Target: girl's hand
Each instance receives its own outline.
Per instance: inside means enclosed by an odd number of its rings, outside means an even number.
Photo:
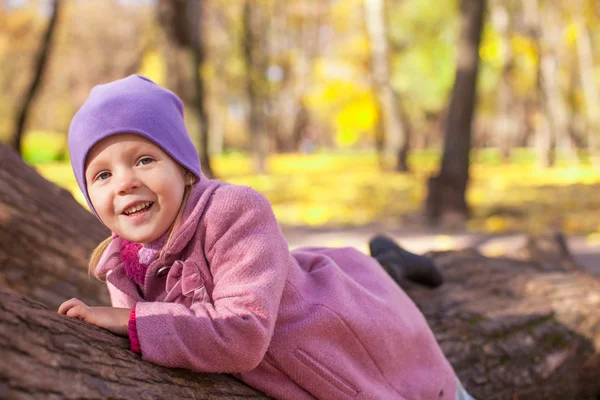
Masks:
[[[77,298],[73,298],[60,305],[57,313],[84,320],[87,323],[95,325],[108,330],[120,336],[128,336],[128,325],[131,309],[127,308],[103,307],[90,307]]]

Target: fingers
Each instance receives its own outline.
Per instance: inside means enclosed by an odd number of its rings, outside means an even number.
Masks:
[[[78,305],[68,310],[66,314],[69,317],[78,318],[83,320],[87,320],[89,314],[88,309],[85,308],[81,306]]]
[[[70,316],[74,316],[73,314],[77,312],[78,311],[70,311],[76,308],[83,309],[87,308],[86,304],[80,300],[76,298],[72,298],[72,299],[66,301],[59,306],[58,313],[61,314]]]

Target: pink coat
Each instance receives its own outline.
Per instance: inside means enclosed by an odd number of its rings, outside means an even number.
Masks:
[[[197,371],[230,373],[266,394],[279,399],[387,399],[424,400],[455,399],[457,379],[421,313],[408,297],[373,259],[352,248],[303,248],[291,253],[266,198],[252,189],[203,178],[194,188],[185,209],[182,224],[160,256],[149,265],[141,293],[125,272],[119,253],[119,238],[113,240],[103,255],[97,271],[101,276],[106,274],[113,307],[136,307],[136,323],[143,359],[159,365],[189,369]]]

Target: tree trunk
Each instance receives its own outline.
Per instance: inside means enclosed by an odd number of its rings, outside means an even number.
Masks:
[[[96,327],[56,314],[59,303],[75,295],[92,304],[107,304],[107,296],[99,282],[91,284],[85,278],[85,260],[88,251],[107,234],[95,217],[77,205],[68,194],[40,177],[10,149],[0,146],[0,286],[18,290],[21,295],[6,289],[0,290],[0,345],[3,361],[0,365],[0,397],[23,399],[48,397],[63,398],[223,398],[228,399],[261,398],[259,394],[225,375],[196,373],[159,367],[143,361],[128,349],[128,341]],[[445,284],[434,291],[406,283],[404,287],[425,315],[446,355],[469,392],[479,399],[593,399],[600,391],[600,324],[600,281],[578,269],[567,251],[563,237],[531,240],[520,256],[525,260],[489,259],[471,250],[432,254],[445,275]],[[22,295],[38,298],[43,305]]]
[[[211,166],[209,151],[209,118],[206,105],[207,101],[207,90],[205,86],[205,80],[201,72],[205,69],[206,59],[206,31],[205,26],[207,18],[205,14],[206,5],[204,1],[192,0],[188,0],[186,4],[188,9],[187,14],[189,26],[190,36],[192,40],[191,46],[191,50],[193,54],[193,60],[195,91],[194,105],[197,113],[200,127],[199,154],[202,168],[205,175],[210,178],[214,178],[215,174]]]
[[[77,297],[86,302],[100,304],[110,304],[103,283],[88,276],[87,263],[92,250],[104,239],[111,234],[92,214],[80,206],[68,192],[43,179],[35,170],[24,163],[16,152],[0,143],[0,286],[9,288],[54,308],[70,297]]]
[[[583,9],[578,9],[574,17],[575,23],[577,27],[577,42],[579,73],[580,79],[585,101],[585,107],[588,125],[588,147],[592,164],[600,168],[600,94],[596,81],[592,45],[589,30],[582,15]]]
[[[469,392],[477,399],[595,399],[600,392],[600,355],[597,350],[600,345],[600,280],[583,272],[565,272],[572,269],[572,260],[563,259],[564,263],[557,263],[558,257],[549,257],[533,262],[505,259],[488,259],[473,251],[441,253],[435,259],[445,273],[445,284],[434,292],[414,285],[407,288],[409,294],[424,313],[444,352]]]
[[[555,165],[555,153],[556,141],[549,124],[548,118],[542,114],[542,112],[538,110],[536,117],[536,126],[535,139],[536,157],[538,166],[542,168],[549,168]]]
[[[47,27],[43,37],[43,41],[35,64],[32,82],[26,94],[22,105],[19,111],[17,126],[12,138],[12,147],[22,155],[22,141],[25,129],[27,118],[31,110],[31,107],[36,95],[41,87],[41,83],[47,63],[52,47],[53,39],[56,25],[59,18],[62,5],[62,0],[55,0],[52,9],[52,13]]]
[[[568,124],[568,116],[562,89],[558,80],[562,29],[558,12],[555,6],[549,5],[540,13],[544,18],[540,26],[540,31],[542,35],[543,45],[538,45],[540,60],[540,91],[551,137],[570,163],[578,164],[579,160],[577,152],[569,133]],[[548,157],[549,162],[552,157]]]
[[[382,120],[383,133],[387,141],[388,148],[397,148],[396,170],[405,172],[409,170],[407,161],[410,130],[408,118],[391,84],[391,75],[389,66],[390,58],[384,13],[384,0],[365,0],[365,16],[367,31],[370,39],[371,55],[372,82],[376,93]]]
[[[247,90],[249,106],[249,113],[248,122],[252,146],[252,151],[254,160],[255,172],[261,174],[266,173],[266,160],[269,148],[269,139],[267,135],[267,123],[266,119],[267,97],[264,89],[266,85],[264,77],[266,66],[264,48],[261,44],[264,39],[265,20],[261,3],[253,0],[245,0],[243,15],[244,54],[247,78]]]
[[[11,399],[149,399],[268,399],[264,395],[227,375],[221,374],[202,374],[180,369],[169,369],[142,361],[139,356],[129,350],[129,340],[79,320],[58,314],[54,308],[50,309],[43,305],[6,289],[0,288],[0,347],[3,359],[0,365],[0,397]]]
[[[517,133],[517,129],[515,119],[515,98],[510,81],[510,75],[514,67],[510,41],[512,26],[511,19],[512,17],[503,1],[495,1],[493,7],[491,7],[491,19],[500,36],[503,68],[501,77],[498,84],[497,97],[497,114],[494,125],[495,125],[494,132],[497,145],[500,150],[504,162],[509,162],[512,148],[515,144],[515,137]]]
[[[303,12],[297,12],[290,11],[290,4],[283,2],[274,2],[274,19],[271,36],[277,38],[272,44],[274,54],[286,54],[291,47],[298,48],[296,53],[284,60],[283,77],[276,95],[276,126],[274,130],[276,151],[281,152],[307,151],[311,146],[311,129],[313,124],[310,111],[305,106],[304,96],[307,90],[312,84],[312,78],[311,73],[313,60],[320,55],[319,36],[325,20],[330,17],[328,12],[329,0],[314,4],[311,8],[305,7]],[[299,27],[295,29],[290,27],[291,22],[297,17],[301,14],[302,22]]]
[[[520,101],[519,105],[518,122],[521,126],[516,141],[517,147],[530,147],[531,138],[535,136],[534,135],[535,130],[533,118],[536,107],[536,101],[534,96],[528,95]]]
[[[204,174],[209,177],[214,177],[208,150],[209,117],[206,111],[206,89],[202,69],[206,59],[205,34],[201,27],[204,22],[204,3],[197,0],[161,0],[157,9],[158,18],[166,39],[165,57],[167,62],[168,76],[167,86],[172,90],[187,104],[197,117],[199,142],[198,146],[201,165]]]
[[[452,219],[464,219],[468,217],[469,211],[466,200],[466,192],[469,176],[469,155],[471,146],[472,130],[472,122],[476,101],[476,87],[479,65],[479,47],[486,5],[486,0],[463,0],[461,6],[461,19],[462,23],[459,44],[457,63],[457,69],[444,136],[444,149],[441,167],[437,176],[430,178],[426,206],[426,214],[430,223],[437,223]]]
[[[555,151],[555,139],[549,127],[548,119],[544,114],[543,109],[544,105],[543,96],[541,61],[542,53],[541,44],[542,31],[540,19],[540,8],[538,4],[538,0],[525,0],[523,3],[523,24],[528,35],[531,39],[535,47],[535,51],[539,58],[536,73],[536,89],[533,94],[529,97],[527,104],[528,112],[528,119],[533,127],[535,152],[538,166],[542,168],[546,168],[554,165]]]
[[[567,113],[566,106],[563,99],[563,95],[558,80],[558,59],[556,55],[543,52],[540,59],[541,67],[541,91],[544,104],[545,113],[549,123],[548,123],[551,134],[562,153],[566,155],[567,161],[573,164],[578,164],[578,156],[574,145],[569,135]]]

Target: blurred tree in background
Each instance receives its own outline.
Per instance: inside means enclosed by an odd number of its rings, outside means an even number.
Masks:
[[[205,27],[206,19],[204,15],[206,6],[205,1],[199,0],[160,0],[157,10],[157,17],[163,32],[164,41],[162,53],[167,65],[166,75],[167,79],[167,87],[174,91],[183,101],[188,110],[192,112],[197,121],[199,138],[197,146],[200,154],[200,159],[203,173],[211,178],[215,176],[212,170],[208,150],[209,116],[206,110],[206,92],[203,72],[206,59],[205,33],[201,28]]]
[[[545,167],[600,165],[600,96],[597,83],[599,74],[600,6],[596,0],[551,1],[547,0],[489,0],[483,18],[480,44],[465,54],[461,49],[461,13],[468,1],[344,0],[63,0],[51,52],[43,52],[54,8],[52,0],[3,0],[0,4],[0,141],[17,144],[22,119],[23,156],[31,162],[66,160],[66,134],[70,120],[95,85],[139,72],[179,93],[186,105],[186,122],[207,174],[223,175],[220,157],[251,157],[251,161],[238,169],[240,175],[249,168],[261,177],[284,171],[274,163],[279,155],[297,153],[305,155],[377,156],[380,171],[369,177],[352,178],[364,182],[378,175],[393,188],[357,186],[356,193],[377,191],[369,202],[363,194],[347,194],[341,201],[367,208],[376,203],[379,211],[355,212],[357,220],[384,218],[408,204],[426,203],[432,221],[447,211],[464,217],[472,204],[482,204],[480,162],[483,157],[509,169],[519,159]],[[291,194],[303,191],[262,180],[254,183],[271,193],[275,206],[288,207]],[[308,198],[310,221],[329,221],[313,196]],[[451,191],[428,196],[424,188],[431,175]],[[479,60],[478,71],[464,86],[459,77],[464,66]],[[400,187],[414,187],[416,180],[422,183],[404,199]],[[47,54],[44,74],[40,74],[40,55]],[[498,215],[491,205],[485,217]],[[315,166],[329,158],[311,159]],[[365,174],[372,165],[362,160]],[[379,199],[396,196],[396,203]],[[410,175],[388,173],[410,170]],[[478,180],[471,186],[470,176]]]
[[[439,173],[429,180],[427,204],[427,216],[431,222],[438,222],[448,217],[466,219],[469,213],[466,198],[466,190],[469,180],[469,171],[473,115],[476,102],[476,90],[479,67],[479,49],[487,0],[462,0],[461,13],[461,31],[458,47],[456,76],[444,132],[444,144],[442,161]]]
[[[22,152],[22,138],[24,133],[25,125],[28,116],[35,96],[38,93],[43,75],[46,69],[47,60],[52,47],[54,34],[61,10],[62,4],[62,0],[54,0],[51,8],[49,21],[43,36],[43,40],[38,51],[38,56],[34,64],[33,78],[29,88],[24,98],[23,103],[18,113],[17,126],[12,138],[12,147],[20,153]]]
[[[384,5],[384,0],[365,0],[366,23],[368,28],[372,58],[371,72],[375,91],[377,96],[381,128],[385,133],[387,141],[391,144],[395,143],[398,148],[396,167],[397,171],[407,172],[409,168],[407,159],[410,140],[410,124],[403,106],[398,97],[398,92],[391,86],[390,59]]]

